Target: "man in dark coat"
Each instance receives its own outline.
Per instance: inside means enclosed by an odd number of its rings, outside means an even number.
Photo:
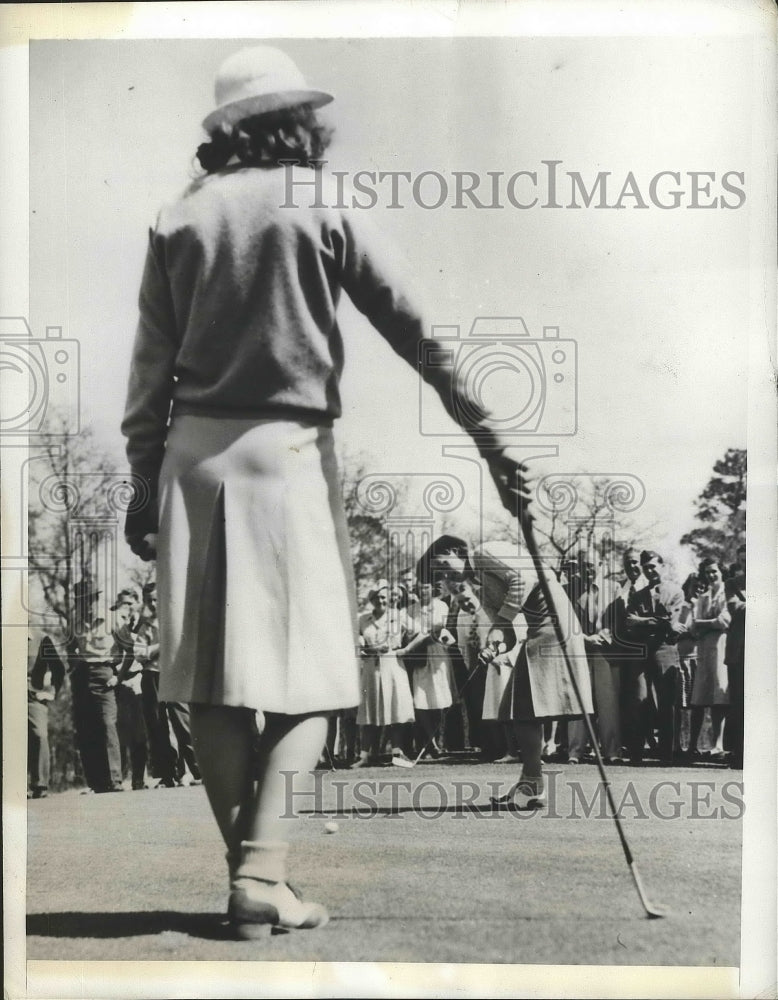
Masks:
[[[659,739],[658,749],[661,760],[671,760],[673,755],[676,699],[680,663],[676,645],[678,639],[686,630],[679,620],[684,598],[681,587],[665,578],[666,568],[661,556],[653,550],[641,551],[640,563],[647,585],[634,593],[627,606],[626,625],[627,639],[643,646],[643,654],[629,670],[630,695],[629,702],[635,712],[625,727],[630,758],[635,763],[642,761],[645,742],[655,717],[658,725]]]
[[[50,635],[44,634],[35,650],[35,640],[30,636],[28,663],[28,769],[31,797],[37,799],[47,797],[50,777],[50,749],[48,732],[49,720],[49,706],[59,693],[64,682],[65,668],[59,649]]]

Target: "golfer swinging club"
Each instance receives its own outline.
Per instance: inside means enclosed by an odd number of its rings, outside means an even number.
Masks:
[[[329,140],[314,111],[332,100],[331,94],[310,88],[294,63],[279,50],[261,45],[240,51],[222,64],[215,81],[216,106],[203,123],[209,138],[197,151],[203,173],[176,202],[162,210],[150,237],[139,301],[140,308],[123,429],[138,490],[125,527],[129,545],[142,559],[158,559],[161,700],[190,703],[194,743],[209,801],[226,846],[230,880],[228,911],[233,931],[241,938],[256,938],[273,928],[311,928],[327,923],[325,907],[301,899],[288,885],[284,771],[311,771],[325,742],[328,714],[358,704],[359,694],[353,627],[356,617],[349,547],[333,445],[332,424],[341,413],[339,384],[344,358],[336,314],[342,289],[402,359],[415,368],[426,324],[392,273],[391,261],[359,212],[319,206],[340,204],[334,179],[322,173],[320,201],[310,175]],[[506,508],[525,498],[524,468],[506,449],[486,414],[467,396],[452,367],[424,370],[448,411],[476,440]],[[285,207],[285,169],[295,170],[295,207]],[[260,725],[260,766],[257,778],[254,751],[254,718]]]

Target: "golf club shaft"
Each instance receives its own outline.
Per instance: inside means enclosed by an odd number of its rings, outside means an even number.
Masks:
[[[324,746],[324,750],[329,761],[330,769],[333,773],[336,769],[333,757],[328,745],[325,740]]]
[[[436,735],[442,731],[449,711],[452,705],[443,710],[441,721],[436,731],[427,741],[414,762],[416,763],[431,745],[434,740]],[[465,689],[478,671],[481,664],[476,662],[476,665],[470,672],[463,683],[461,687],[457,689],[457,699],[460,699]]]
[[[562,651],[569,679],[573,689],[577,703],[583,717],[589,740],[593,749],[599,774],[604,787],[610,811],[643,908],[649,916],[653,917],[661,915],[649,904],[615,804],[596,736],[589,715],[586,711],[581,691],[571,661],[561,623],[561,618],[538,549],[532,523],[532,517],[526,504],[520,502],[519,513],[519,521],[526,546],[535,568],[538,580],[554,630],[557,641]]]
[[[442,710],[442,718],[435,732],[428,739],[412,763],[414,767],[430,747],[435,739],[436,735],[439,735],[443,730],[447,716],[451,706]],[[457,691],[457,698],[459,699],[462,693],[479,669],[480,664],[476,664],[467,677],[461,687]]]

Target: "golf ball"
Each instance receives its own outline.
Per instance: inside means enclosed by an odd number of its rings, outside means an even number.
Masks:
[[[329,834],[333,834],[337,832],[339,828],[337,823],[333,821],[325,823],[324,828],[325,832]]]

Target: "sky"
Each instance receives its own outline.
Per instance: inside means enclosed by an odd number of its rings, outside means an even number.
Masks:
[[[322,115],[336,130],[327,161],[338,171],[437,171],[451,182],[452,171],[501,172],[534,171],[545,177],[543,161],[560,160],[560,202],[570,201],[566,172],[579,172],[589,187],[599,171],[608,171],[612,203],[631,170],[645,200],[650,180],[661,171],[678,171],[685,200],[681,208],[622,208],[515,208],[502,194],[502,208],[455,209],[453,194],[439,208],[425,208],[403,193],[401,209],[388,209],[388,193],[370,213],[414,283],[430,325],[458,327],[464,336],[477,316],[522,317],[533,341],[542,341],[544,327],[559,327],[559,338],[576,341],[577,364],[560,390],[546,373],[548,423],[520,441],[557,449],[556,457],[537,460],[539,472],[637,476],[645,486],[645,502],[634,518],[656,527],[655,545],[670,553],[693,524],[693,501],[728,447],[746,447],[749,232],[755,220],[748,194],[752,167],[749,44],[734,38],[553,38],[278,39],[313,85],[336,95]],[[79,342],[81,416],[120,457],[123,445],[119,433],[147,232],[160,206],[180,193],[194,172],[192,157],[202,137],[199,123],[212,107],[212,82],[219,63],[244,43],[221,40],[37,41],[30,48],[30,321],[35,337],[54,324]],[[344,413],[336,432],[345,450],[363,454],[374,474],[456,477],[464,484],[463,518],[497,504],[491,485],[481,489],[478,468],[441,450],[458,439],[419,435],[419,410],[450,432],[432,392],[419,389],[418,379],[346,301],[340,315],[347,357],[342,386]],[[691,171],[713,172],[712,195],[722,195],[721,176],[729,171],[744,172],[745,203],[737,209],[688,209]],[[572,377],[577,377],[577,431],[556,437],[550,408],[572,406]],[[438,188],[428,179],[420,197],[430,205]],[[681,568],[691,568],[688,555],[675,553]],[[526,176],[515,190],[529,200]]]

